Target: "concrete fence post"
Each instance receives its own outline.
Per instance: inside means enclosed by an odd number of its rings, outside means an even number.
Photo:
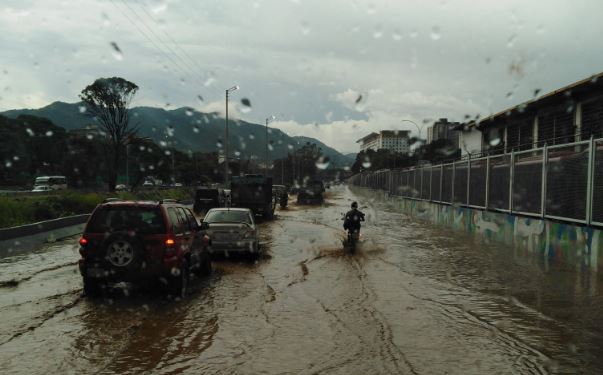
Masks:
[[[588,164],[587,179],[587,186],[586,209],[586,221],[587,225],[591,225],[592,222],[593,210],[594,178],[595,152],[595,146],[594,137],[595,136],[591,135],[589,142]]]

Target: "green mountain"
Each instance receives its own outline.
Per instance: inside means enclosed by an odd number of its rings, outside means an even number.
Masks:
[[[225,120],[216,113],[202,113],[186,107],[169,110],[153,107],[136,107],[131,109],[130,117],[132,122],[139,127],[139,136],[148,137],[163,146],[172,147],[187,152],[207,152],[218,151],[222,148],[225,130]],[[68,130],[80,129],[97,124],[96,120],[86,113],[85,108],[81,103],[73,103],[55,102],[47,106],[37,109],[23,109],[6,111],[0,114],[10,118],[16,118],[20,115],[30,115],[49,119],[55,124]],[[263,160],[266,152],[265,144],[266,130],[264,125],[257,124],[236,120],[229,120],[229,127],[230,151],[242,159],[254,159]],[[313,138],[305,137],[291,137],[280,130],[269,128],[269,148],[268,157],[272,160],[284,157],[292,150],[297,149],[307,142],[314,143],[321,147],[325,156],[330,158],[332,167],[341,167],[345,165],[350,165],[354,162],[334,149]]]
[[[291,138],[293,138],[300,144],[310,143],[314,143],[322,149],[323,155],[328,156],[330,160],[329,161],[331,166],[336,167],[351,166],[355,160],[355,154],[353,154],[353,157],[350,157],[351,154],[346,155],[342,154],[336,150],[320,141],[314,138],[302,136],[295,136]]]

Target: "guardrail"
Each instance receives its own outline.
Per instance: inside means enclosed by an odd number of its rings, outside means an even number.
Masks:
[[[404,169],[364,172],[350,177],[350,182],[355,185],[384,190],[401,197],[517,214],[542,218],[547,218],[595,226],[603,226],[603,138],[591,140],[536,148],[528,150],[478,158],[470,158],[447,164],[422,166]]]

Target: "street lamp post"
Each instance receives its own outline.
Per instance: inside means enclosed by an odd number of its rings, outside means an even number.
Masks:
[[[424,126],[424,124],[420,127],[418,124],[413,121],[406,119],[402,119],[401,122],[409,122],[415,125],[418,130],[419,134],[419,139],[422,139],[422,129]]]
[[[225,90],[225,102],[226,106],[225,115],[225,137],[224,144],[225,152],[224,157],[225,169],[224,173],[225,173],[224,183],[226,188],[228,186],[229,178],[229,141],[228,118],[228,107],[229,97],[230,93],[239,89],[239,85],[237,85]]]
[[[271,117],[266,118],[265,137],[265,163],[264,174],[266,178],[268,175],[268,148],[268,123],[276,118],[274,115],[269,116]]]

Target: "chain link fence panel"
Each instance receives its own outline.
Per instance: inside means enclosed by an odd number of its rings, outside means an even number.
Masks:
[[[442,191],[441,202],[452,203],[452,197],[453,175],[453,166],[454,165],[450,164],[443,167],[442,186]]]
[[[454,178],[454,203],[463,204],[467,204],[467,189],[468,167],[468,162],[464,161],[455,163]]]
[[[440,201],[441,199],[441,184],[440,186],[441,180],[441,174],[442,168],[439,166],[434,166],[436,167],[432,167],[431,192],[430,199],[436,201]]]
[[[510,155],[493,156],[489,158],[490,165],[489,169],[490,171],[488,191],[489,189],[488,204],[489,208],[507,210],[509,209],[509,190],[510,168]]]
[[[538,214],[542,214],[542,202],[541,198],[542,190],[542,176],[543,154],[542,150],[536,150],[531,152],[518,154],[514,155],[513,174],[513,185],[512,206],[514,211],[526,213]]]
[[[486,203],[486,191],[487,169],[487,159],[470,160],[469,191],[469,204],[474,206],[485,207]]]
[[[421,198],[424,199],[430,199],[431,174],[431,168],[429,167],[425,167],[421,169],[422,178],[421,191]]]
[[[589,148],[589,143],[576,145],[559,147],[551,149],[547,149],[548,154],[547,175],[546,202],[546,214],[551,216],[564,217],[579,220],[586,220],[586,210]]]
[[[603,226],[603,140],[599,140],[594,143],[594,155],[593,178],[593,183],[592,187],[593,191],[592,210],[592,221],[597,223]]]

